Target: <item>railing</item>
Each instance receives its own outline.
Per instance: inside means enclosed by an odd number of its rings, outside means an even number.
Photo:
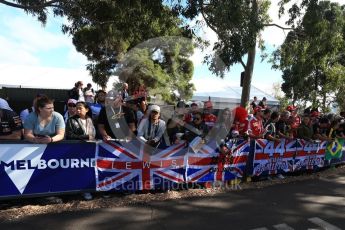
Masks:
[[[39,196],[79,192],[156,190],[157,189],[174,189],[185,183],[197,183],[221,181],[226,181],[249,176],[261,176],[315,169],[345,162],[345,154],[343,154],[344,140],[337,140],[331,143],[318,141],[313,143],[298,139],[292,140],[283,139],[279,142],[273,142],[262,139],[258,140],[231,140],[220,148],[212,141],[197,148],[192,148],[184,142],[161,150],[155,149],[154,151],[138,141],[122,142],[111,141],[105,142],[64,141],[47,145],[41,144],[34,144],[22,141],[2,141],[0,145],[0,199],[8,199],[16,197]]]

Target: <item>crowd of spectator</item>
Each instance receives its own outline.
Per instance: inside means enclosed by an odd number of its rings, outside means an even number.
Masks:
[[[85,140],[92,141],[98,139],[105,141],[112,140],[127,141],[136,137],[153,148],[162,147],[185,141],[189,144],[198,137],[204,144],[214,139],[218,144],[233,138],[246,138],[257,139],[264,138],[278,143],[282,138],[289,139],[300,138],[307,141],[320,140],[332,141],[336,138],[345,138],[345,127],[344,116],[331,114],[325,115],[320,114],[316,109],[307,109],[302,112],[298,113],[298,108],[291,105],[281,112],[273,111],[268,107],[266,97],[259,102],[255,96],[251,104],[252,113],[248,114],[246,110],[240,107],[234,109],[226,108],[215,114],[211,100],[205,101],[201,107],[198,103],[187,104],[182,101],[177,102],[174,112],[168,117],[162,117],[162,108],[155,104],[148,104],[146,98],[147,94],[143,86],[131,94],[128,90],[128,84],[124,83],[120,90],[112,90],[108,92],[102,90],[94,91],[90,83],[83,89],[83,82],[78,81],[70,91],[66,100],[66,110],[63,115],[54,111],[54,101],[46,95],[39,94],[34,98],[32,107],[22,110],[19,117],[11,108],[5,99],[0,98],[0,140],[17,140],[24,139],[33,143],[46,144],[63,140]]]

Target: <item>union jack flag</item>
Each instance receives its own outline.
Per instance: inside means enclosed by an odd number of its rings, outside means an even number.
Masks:
[[[309,142],[298,138],[297,143],[297,149],[298,147],[294,161],[294,171],[311,170],[315,168],[316,167],[321,168],[319,167],[324,167],[325,156],[326,146],[327,148],[327,143],[326,141],[318,142]]]
[[[128,143],[108,142],[104,142],[100,143],[96,154],[96,164],[97,191],[107,191],[111,190],[122,191],[151,190],[156,189],[168,189],[178,183],[184,183],[185,167],[185,156],[187,152],[186,144],[184,142],[170,147],[163,150],[156,150],[153,155],[148,154],[154,149],[136,140]]]
[[[222,156],[221,154],[217,149],[216,143],[213,141],[203,146],[197,154],[189,153],[188,156],[186,175],[187,182],[205,182],[222,181],[226,181],[241,177],[242,177],[246,164],[249,153],[249,142],[244,140],[237,140],[233,139],[226,143],[228,150],[229,148],[228,156]]]
[[[253,175],[258,176],[267,174],[272,175],[277,174],[283,172],[292,172],[293,170],[294,157],[296,153],[296,140],[287,140],[283,139],[279,142],[275,142],[264,139],[259,139],[255,141],[255,145],[253,167]]]

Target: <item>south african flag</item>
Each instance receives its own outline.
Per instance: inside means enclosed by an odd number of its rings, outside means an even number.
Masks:
[[[331,142],[327,145],[325,157],[325,160],[338,159],[342,157],[342,149],[344,145],[344,139],[336,138],[335,141]]]

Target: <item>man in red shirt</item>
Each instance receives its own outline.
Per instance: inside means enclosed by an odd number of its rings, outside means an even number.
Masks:
[[[262,117],[264,109],[262,107],[258,106],[254,108],[254,116],[249,119],[248,131],[249,135],[250,138],[257,139],[264,138],[265,130],[263,126],[263,122]]]
[[[194,118],[194,116],[198,111],[199,113],[199,108],[197,103],[193,102],[190,106],[190,112],[185,114],[183,120],[188,123],[192,122]]]
[[[213,106],[211,101],[208,101],[204,102],[204,121],[206,125],[207,125],[209,129],[212,129],[215,124],[217,120],[217,118],[213,113],[212,115]]]
[[[297,113],[297,107],[290,105],[285,109],[291,113],[290,119],[289,117],[291,131],[293,135],[293,137],[297,137],[297,130],[301,123],[301,118]]]

